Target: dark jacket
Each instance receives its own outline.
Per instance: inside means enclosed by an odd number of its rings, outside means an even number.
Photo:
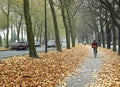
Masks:
[[[92,48],[98,48],[98,46],[97,42],[93,42],[92,44]]]

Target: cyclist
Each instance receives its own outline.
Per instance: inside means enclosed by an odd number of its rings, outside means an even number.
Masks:
[[[92,46],[93,50],[96,49],[96,54],[97,52],[98,45],[95,39],[92,43]]]

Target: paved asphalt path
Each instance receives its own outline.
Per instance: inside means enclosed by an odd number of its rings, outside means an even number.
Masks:
[[[95,79],[93,77],[94,74],[96,74],[102,65],[103,62],[100,57],[101,52],[100,51],[97,55],[97,58],[94,58],[93,53],[91,47],[88,47],[89,50],[90,48],[90,55],[91,53],[90,58],[87,59],[81,68],[78,69],[78,73],[75,74],[71,76],[66,78],[65,80],[65,84],[63,86],[62,84],[57,87],[90,87],[86,85],[89,83],[94,82],[95,82]]]

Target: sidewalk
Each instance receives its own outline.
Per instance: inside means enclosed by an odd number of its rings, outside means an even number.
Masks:
[[[100,57],[101,52],[98,51],[97,58],[94,58],[93,52],[91,48],[88,46],[89,51],[90,49],[90,55],[91,53],[90,58],[88,58],[81,68],[78,69],[76,74],[66,78],[64,82],[64,83],[57,87],[90,87],[86,85],[90,84],[88,83],[95,82],[95,80],[93,76],[95,74],[96,74],[102,65],[102,61]]]

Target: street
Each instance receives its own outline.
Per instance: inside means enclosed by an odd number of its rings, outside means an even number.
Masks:
[[[6,58],[12,56],[23,55],[29,53],[29,50],[18,50],[20,51],[13,50],[9,50],[7,51],[0,51],[0,59]],[[45,47],[43,46],[41,47],[36,47],[36,51],[38,52],[41,51],[45,51]],[[48,48],[48,50],[54,49],[56,48]]]

